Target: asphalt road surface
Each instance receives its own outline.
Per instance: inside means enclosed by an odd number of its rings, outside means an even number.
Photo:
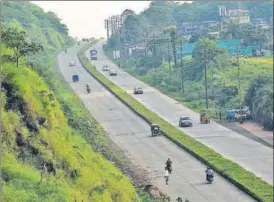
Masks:
[[[108,91],[97,82],[93,77],[89,75],[79,62],[76,55],[81,46],[76,45],[68,50],[68,54],[60,53],[58,57],[59,69],[72,88],[80,98],[91,113],[101,124],[111,139],[138,165],[143,169],[146,169],[156,185],[163,191],[173,198],[172,202],[179,196],[187,198],[192,202],[200,202],[205,201],[212,202],[235,201],[240,202],[255,201],[220,176],[216,175],[213,184],[205,184],[205,166],[173,143],[163,137],[150,137],[150,126],[136,115]],[[173,172],[171,176],[169,185],[165,185],[163,174],[165,162],[169,156],[173,161]],[[72,74],[78,74],[80,79],[79,82],[72,83]],[[89,84],[91,88],[91,94],[86,94],[85,84]],[[76,66],[68,66],[70,60],[76,60]]]
[[[213,121],[209,124],[200,124],[199,115],[198,113],[192,111],[181,104],[160,92],[156,89],[146,84],[130,75],[118,67],[110,61],[107,58],[104,54],[102,49],[103,41],[101,41],[93,46],[98,52],[98,61],[92,61],[92,63],[96,65],[97,70],[104,74],[109,79],[129,93],[136,99],[148,108],[156,113],[167,121],[197,140],[208,146],[225,157],[235,162],[260,177],[264,180],[273,185],[273,149],[265,146],[257,142],[247,138]],[[179,128],[178,121],[180,116],[190,116],[194,123],[192,128]],[[118,68],[118,76],[109,76],[107,72],[102,72],[102,67],[105,63],[112,68]],[[133,90],[134,86],[142,86],[145,94],[139,95],[134,95]],[[89,51],[87,51],[85,56],[89,56]]]

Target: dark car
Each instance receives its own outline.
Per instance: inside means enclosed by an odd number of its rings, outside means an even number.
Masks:
[[[192,127],[193,126],[192,119],[191,121],[190,117],[180,117],[179,122],[179,126],[182,127]]]
[[[143,94],[143,90],[142,87],[138,86],[135,86],[134,89],[134,94]]]

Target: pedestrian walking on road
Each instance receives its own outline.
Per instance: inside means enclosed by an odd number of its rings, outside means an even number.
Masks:
[[[164,178],[165,176],[166,185],[168,185],[169,177],[169,172],[167,168],[168,167],[165,167]]]

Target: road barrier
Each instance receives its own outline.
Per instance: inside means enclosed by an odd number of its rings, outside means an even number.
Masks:
[[[149,124],[156,123],[160,125],[162,133],[170,140],[185,150],[206,165],[209,166],[218,173],[237,187],[249,195],[257,201],[264,202],[273,202],[273,185],[271,185],[261,179],[234,162],[225,158],[210,148],[194,139],[167,122],[156,114],[148,109],[125,91],[108,79],[95,68],[86,57],[85,53],[92,45],[88,45],[84,47],[77,53],[79,60],[84,68],[101,84],[123,103],[133,111],[137,115]]]

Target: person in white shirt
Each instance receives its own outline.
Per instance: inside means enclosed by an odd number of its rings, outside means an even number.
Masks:
[[[164,175],[166,183],[168,186],[169,176],[169,172],[166,166],[165,168]]]

